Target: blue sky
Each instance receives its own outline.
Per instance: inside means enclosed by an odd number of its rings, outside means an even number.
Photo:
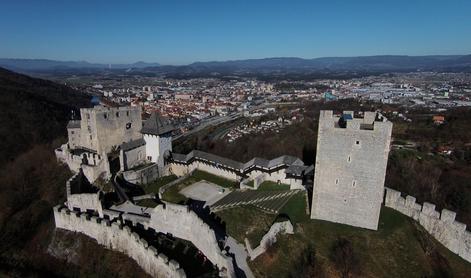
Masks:
[[[91,62],[124,63],[139,61],[158,62],[165,64],[183,64],[200,61],[274,57],[297,57],[310,58],[330,56],[355,56],[389,54],[421,55],[440,54],[471,54],[471,0],[389,0],[356,0],[266,1],[204,0],[182,1],[150,1],[60,0],[54,1],[44,0],[26,1],[0,0],[0,58],[42,58],[62,60],[86,60]]]

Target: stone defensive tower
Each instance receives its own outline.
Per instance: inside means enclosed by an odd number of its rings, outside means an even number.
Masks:
[[[147,159],[152,162],[156,163],[158,165],[159,173],[163,173],[164,165],[164,161],[165,155],[169,155],[172,151],[172,132],[175,128],[168,119],[160,116],[155,112],[151,114],[149,119],[144,122],[144,125],[141,131],[142,134],[146,143],[146,151]]]
[[[375,112],[365,112],[362,118],[354,116],[353,111],[345,111],[339,116],[334,116],[332,111],[320,111],[317,148],[312,204],[311,218],[325,220],[375,230],[377,229],[384,189],[385,175],[391,138],[392,124],[380,114]]]

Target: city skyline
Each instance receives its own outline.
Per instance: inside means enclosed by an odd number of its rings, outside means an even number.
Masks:
[[[224,3],[218,1],[142,2],[138,5],[122,1],[110,1],[71,3],[45,1],[40,4],[32,1],[24,1],[20,3],[5,3],[0,15],[0,36],[3,42],[0,46],[0,57],[6,58],[48,59],[66,61],[87,61],[93,63],[131,63],[139,61],[178,65],[201,61],[220,61],[277,57],[295,57],[306,58],[387,55],[441,55],[468,54],[471,49],[471,40],[466,31],[471,22],[466,13],[471,8],[471,4],[459,0],[445,5],[437,1],[396,1],[392,3],[378,3],[374,1],[363,1],[359,3],[349,3],[345,1],[318,1],[314,2],[300,1],[294,4],[271,1]]]

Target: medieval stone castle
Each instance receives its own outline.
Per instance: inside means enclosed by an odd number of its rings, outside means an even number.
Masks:
[[[287,184],[290,189],[309,191],[313,178],[311,213],[311,218],[329,221],[374,230],[378,228],[380,210],[386,195],[386,206],[391,207],[417,220],[445,246],[467,260],[471,262],[471,235],[462,224],[455,221],[453,212],[445,211],[440,215],[431,204],[417,205],[412,197],[402,198],[399,192],[388,189],[385,194],[384,182],[393,124],[377,112],[356,113],[352,111],[345,111],[340,115],[334,115],[332,111],[320,111],[316,165],[305,165],[301,159],[286,155],[270,160],[256,158],[244,163],[196,150],[186,154],[172,153],[172,133],[174,128],[169,120],[153,113],[146,121],[142,121],[140,107],[123,107],[115,108],[97,106],[80,111],[81,120],[70,121],[67,127],[69,141],[56,150],[57,158],[68,165],[75,174],[67,183],[67,202],[54,208],[56,227],[86,234],[108,248],[123,252],[135,260],[145,271],[153,276],[172,277],[186,277],[187,272],[176,259],[169,259],[166,253],[148,242],[152,239],[141,237],[141,229],[189,241],[197,248],[218,271],[220,276],[235,277],[242,271],[246,277],[252,277],[251,272],[245,261],[247,256],[264,252],[265,246],[262,242],[255,252],[250,247],[244,248],[232,238],[220,235],[209,223],[189,207],[160,200],[155,208],[137,206],[136,201],[150,197],[131,195],[128,191],[167,175],[186,177],[197,169],[239,183],[242,190],[255,190],[265,181]],[[289,221],[273,227],[263,238],[263,242],[270,242],[279,232],[292,233],[293,229]],[[98,180],[111,181],[118,199],[110,197],[92,184]]]

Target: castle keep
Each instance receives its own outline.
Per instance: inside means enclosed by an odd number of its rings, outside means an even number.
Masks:
[[[100,177],[106,180],[110,178],[113,172],[121,171],[126,178],[134,183],[145,183],[153,180],[162,174],[164,170],[164,153],[168,155],[171,151],[171,133],[174,128],[168,120],[154,113],[143,125],[141,107],[112,107],[96,106],[92,108],[80,109],[81,120],[73,120],[68,123],[68,142],[55,151],[57,158],[67,164],[72,171],[77,172],[81,169],[89,181],[93,182]],[[111,169],[110,162],[119,156],[119,169]]]
[[[354,115],[353,111],[345,111],[339,116],[334,116],[332,111],[321,111],[319,122],[313,193],[311,218],[324,220],[377,230],[379,217],[384,190],[385,173],[387,164],[392,127],[392,123],[381,115],[374,112],[365,112],[361,118]]]

